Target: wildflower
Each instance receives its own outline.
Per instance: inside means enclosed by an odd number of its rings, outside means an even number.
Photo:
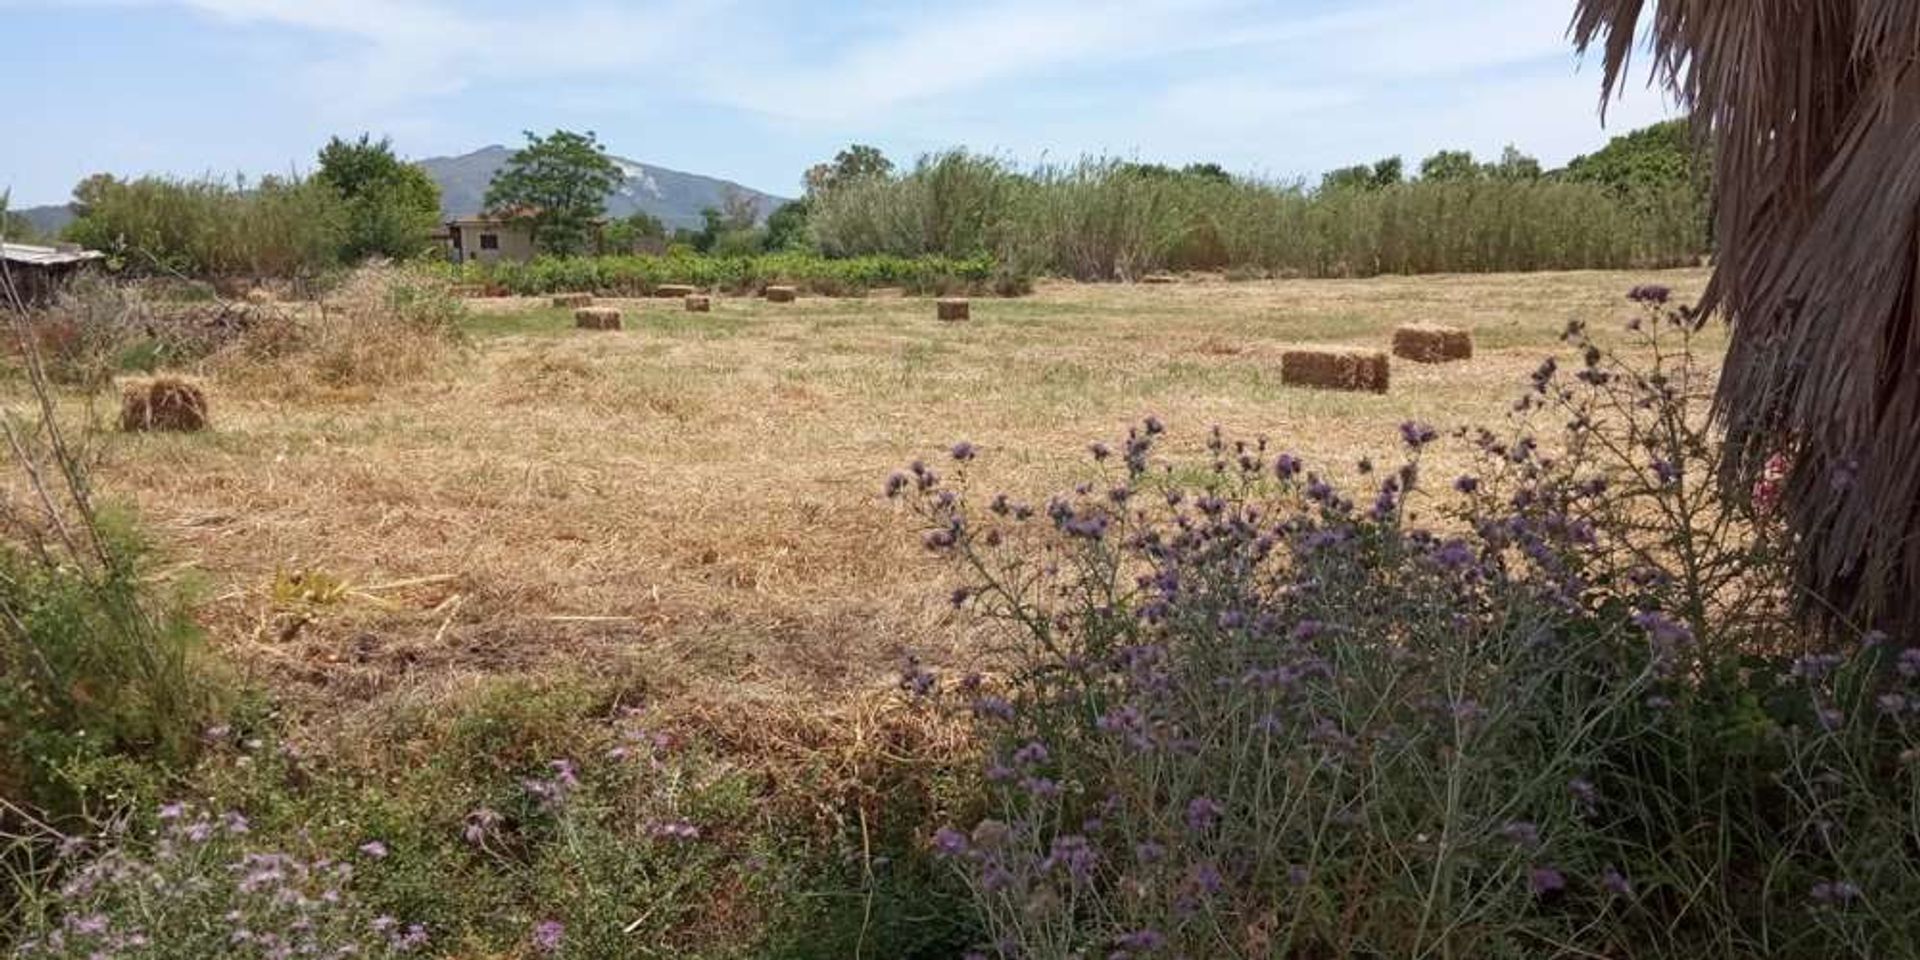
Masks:
[[[1651,641],[1658,646],[1664,648],[1671,648],[1689,645],[1694,638],[1689,628],[1658,611],[1643,611],[1633,615],[1631,619],[1634,624],[1647,632]]]
[[[1568,791],[1582,808],[1590,809],[1596,804],[1598,797],[1597,789],[1592,782],[1584,778],[1576,777],[1568,782]]]
[[[1105,461],[1111,454],[1111,450],[1105,443],[1095,442],[1089,446],[1089,451],[1096,461]]]
[[[1044,744],[1035,741],[1030,742],[1016,750],[1012,758],[1015,764],[1028,767],[1044,764],[1049,759],[1050,755]]]
[[[969,841],[967,835],[950,827],[941,827],[935,834],[933,838],[933,845],[935,850],[942,855],[950,857],[960,856],[969,850]]]
[[[1091,879],[1092,872],[1098,860],[1098,854],[1082,835],[1062,835],[1054,839],[1048,856],[1042,864],[1043,869],[1065,871],[1076,883],[1084,883]]]
[[[1528,878],[1528,888],[1536,897],[1564,890],[1566,883],[1564,875],[1557,869],[1550,866],[1539,866],[1530,870]]]
[[[1150,864],[1165,859],[1167,852],[1166,847],[1156,842],[1147,841],[1136,845],[1134,851],[1136,860],[1142,864]]]
[[[1033,797],[1041,799],[1056,797],[1060,794],[1060,787],[1056,781],[1042,777],[1029,777],[1022,781],[1023,788]]]
[[[1149,415],[1151,416],[1146,417],[1143,424],[1145,431],[1148,435],[1158,435],[1165,432],[1165,427],[1162,421],[1158,417]]]
[[[1189,801],[1186,811],[1186,823],[1189,829],[1196,833],[1205,833],[1217,825],[1224,810],[1219,803],[1208,797],[1202,796]]]
[[[1423,447],[1437,438],[1437,432],[1429,425],[1414,421],[1402,422],[1399,429],[1403,441],[1408,447],[1417,450]]]
[[[1642,284],[1634,287],[1629,291],[1628,299],[1637,303],[1654,306],[1663,305],[1669,302],[1672,293],[1671,288],[1660,284]]]
[[[1896,670],[1903,677],[1910,679],[1920,677],[1920,647],[1904,649],[1896,663]]]
[[[378,840],[371,840],[357,847],[360,852],[373,859],[383,859],[389,855],[389,849],[384,843]]]
[[[1513,821],[1501,826],[1500,835],[1513,845],[1528,849],[1537,848],[1542,843],[1538,825],[1527,821]]]
[[[1631,883],[1627,878],[1612,866],[1608,866],[1601,872],[1600,883],[1602,888],[1618,896],[1631,896],[1633,891]]]
[[[1807,654],[1796,659],[1790,669],[1790,676],[1810,682],[1821,680],[1844,662],[1843,658],[1835,654]]]
[[[565,930],[563,924],[555,920],[545,920],[535,926],[531,938],[534,949],[542,954],[552,954],[558,951],[563,941]]]
[[[1210,862],[1202,862],[1193,867],[1189,875],[1189,881],[1196,889],[1209,896],[1217,895],[1224,889],[1225,881],[1216,865]]]
[[[1861,897],[1861,890],[1856,884],[1844,881],[1822,882],[1813,886],[1810,895],[1817,904],[1830,905],[1848,903]]]
[[[239,812],[229,811],[222,816],[222,824],[227,833],[231,835],[243,835],[248,833],[250,829],[249,819]]]
[[[1144,928],[1121,935],[1115,942],[1115,946],[1123,950],[1140,951],[1153,951],[1161,949],[1166,945],[1166,937],[1158,931],[1150,928]]]
[[[697,826],[684,819],[652,823],[648,832],[657,839],[687,841],[700,839],[700,831]]]
[[[1475,477],[1468,475],[1463,475],[1455,480],[1454,489],[1463,494],[1472,494],[1478,491],[1480,481]]]
[[[973,443],[962,441],[953,445],[950,451],[951,458],[959,462],[965,462],[973,460],[978,453]]]
[[[478,846],[484,844],[500,821],[500,814],[490,809],[482,807],[469,812],[464,819],[463,836],[468,843]]]
[[[1303,466],[1302,461],[1290,453],[1282,453],[1276,458],[1274,467],[1277,477],[1284,481],[1290,480],[1300,472]]]
[[[1878,697],[1876,701],[1880,711],[1888,715],[1896,715],[1904,711],[1907,705],[1906,697],[1898,693],[1889,693]]]
[[[1651,467],[1656,477],[1663,486],[1671,486],[1679,482],[1682,476],[1682,471],[1681,467],[1670,461],[1663,459],[1656,459],[1652,462]]]
[[[1014,715],[1014,708],[1011,703],[1000,697],[991,695],[984,695],[972,701],[970,706],[973,714],[979,718],[987,718],[1003,720],[1011,720]]]
[[[903,473],[895,472],[887,478],[884,489],[887,498],[897,498],[909,484],[909,478]]]

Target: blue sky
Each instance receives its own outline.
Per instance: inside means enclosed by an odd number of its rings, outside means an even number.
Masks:
[[[794,195],[802,169],[850,142],[874,143],[899,160],[958,144],[1027,162],[1102,153],[1163,162],[1218,161],[1233,171],[1288,178],[1399,152],[1412,161],[1443,147],[1493,154],[1510,141],[1553,165],[1672,111],[1659,94],[1635,88],[1600,124],[1598,63],[1578,61],[1565,37],[1571,0],[993,0],[863,3],[705,0],[0,0],[0,82],[11,95],[0,177],[16,207],[64,201],[72,184],[88,173],[264,173],[306,168],[329,133],[390,134],[402,154],[418,158],[519,141],[521,130],[594,129],[615,154]]]

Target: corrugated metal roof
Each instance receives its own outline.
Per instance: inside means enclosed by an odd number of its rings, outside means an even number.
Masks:
[[[63,250],[58,248],[14,243],[0,243],[0,256],[9,262],[40,266],[57,266],[102,259],[105,255],[99,251],[81,250]]]

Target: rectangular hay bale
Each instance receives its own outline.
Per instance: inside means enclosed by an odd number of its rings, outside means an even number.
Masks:
[[[940,298],[936,303],[938,319],[942,321],[965,321],[970,319],[970,301],[963,298]]]
[[[1370,349],[1346,347],[1304,347],[1284,351],[1281,358],[1281,379],[1283,384],[1347,391],[1386,393],[1389,385],[1389,361],[1385,352]]]
[[[770,286],[765,289],[765,297],[768,302],[775,303],[792,303],[797,299],[798,291],[794,286]]]
[[[1409,324],[1397,328],[1393,336],[1393,356],[1421,363],[1441,363],[1472,358],[1473,352],[1471,332],[1460,328],[1431,324]]]
[[[684,302],[687,312],[706,313],[711,312],[711,298],[705,295],[693,294],[686,296]]]
[[[581,329],[615,331],[622,329],[622,315],[618,309],[603,307],[588,307],[576,311],[574,315],[576,327]]]

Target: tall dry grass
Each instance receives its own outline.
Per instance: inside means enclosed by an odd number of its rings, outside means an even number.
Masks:
[[[864,180],[815,198],[811,221],[816,242],[827,255],[968,256],[988,253],[1021,270],[1091,280],[1127,279],[1164,269],[1235,270],[1259,274],[1349,278],[1393,274],[1671,266],[1693,261],[1705,250],[1705,213],[1693,190],[1654,188],[1629,202],[1599,186],[1550,178],[1415,182],[1374,190],[1310,191],[1297,184],[1160,172],[1104,157],[1022,171],[996,158],[955,151],[925,158],[905,176]]]

